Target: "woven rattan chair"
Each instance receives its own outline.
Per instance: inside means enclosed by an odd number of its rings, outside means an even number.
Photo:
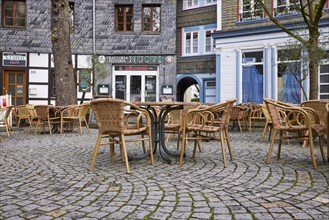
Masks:
[[[27,120],[29,124],[30,128],[31,127],[30,114],[28,108],[27,109],[26,105],[21,105],[16,107],[16,126],[19,127],[20,127],[21,121],[23,120]]]
[[[35,131],[35,133],[39,130],[45,132],[45,125],[47,125],[49,130],[49,133],[52,134],[52,129],[54,124],[59,124],[60,120],[60,113],[58,113],[56,107],[48,105],[36,105],[34,108],[38,119]]]
[[[248,107],[244,105],[235,105],[237,106],[233,106],[231,115],[230,120],[233,124],[233,128],[236,124],[237,122],[238,126],[240,133],[242,133],[242,131],[244,129],[247,129],[248,111]],[[241,122],[243,126],[243,127],[244,128],[242,129]]]
[[[71,126],[71,130],[73,130],[74,126],[74,122],[77,121],[79,125],[80,133],[81,136],[82,134],[82,122],[84,122],[87,129],[87,133],[89,134],[89,124],[86,118],[86,116],[89,111],[90,106],[89,103],[87,104],[75,105],[69,106],[61,111],[61,133],[63,133],[63,124],[66,123],[70,124]]]
[[[147,111],[147,110],[140,108],[132,103],[124,101],[124,100],[108,98],[102,98],[91,101],[90,105],[94,113],[98,127],[98,137],[94,148],[90,170],[93,171],[100,145],[110,145],[110,154],[112,162],[114,161],[114,144],[120,144],[121,157],[125,163],[127,173],[130,173],[126,146],[126,142],[135,142],[139,141],[143,142],[148,139],[149,143],[151,164],[154,165],[153,152],[152,144],[153,146],[152,136],[151,119]],[[133,125],[130,120],[130,124],[126,125],[126,119],[125,114],[127,111],[128,108],[130,114],[134,110],[136,114],[136,121]],[[137,136],[138,134],[139,138],[133,139],[126,139],[126,136]],[[101,144],[102,138],[107,138],[107,142]]]
[[[272,129],[273,125],[271,117],[265,104],[262,104],[260,105],[262,113],[265,119],[265,124],[263,129],[261,138],[260,142],[261,144],[263,140],[266,132],[269,128],[269,137],[268,139],[270,140]]]
[[[310,153],[314,169],[317,169],[317,165],[314,154],[313,138],[313,134],[316,134],[319,138],[320,149],[323,160],[325,160],[322,143],[322,137],[326,131],[326,129],[323,125],[317,124],[312,124],[309,114],[313,112],[308,109],[304,109],[300,107],[282,105],[275,101],[270,99],[264,99],[265,102],[273,123],[273,133],[269,150],[266,162],[269,163],[271,158],[272,153],[275,140],[278,139],[279,141],[277,158],[280,158],[282,139],[290,139],[292,138],[301,140],[305,140],[309,141]],[[289,132],[289,136],[284,136],[282,135],[287,132]],[[290,136],[290,133],[294,133],[296,136]],[[279,136],[277,139],[276,136],[277,132],[279,132]]]
[[[186,149],[186,140],[194,140],[194,145],[193,158],[195,157],[196,151],[197,146],[199,145],[201,140],[218,140],[221,144],[221,149],[224,166],[225,168],[227,165],[224,144],[224,140],[226,140],[231,160],[233,160],[233,157],[228,130],[230,115],[232,111],[233,105],[236,100],[237,99],[233,99],[226,102],[216,104],[209,106],[196,109],[192,109],[188,110],[184,118],[184,122],[182,133],[182,145],[180,157],[180,164],[182,164],[183,159]],[[218,121],[217,115],[221,115],[221,119],[220,124],[217,123]],[[217,133],[220,136],[216,136]],[[214,135],[207,135],[212,134]]]
[[[194,109],[199,108],[201,104],[194,104],[190,103],[192,104],[186,104],[184,105],[182,110],[174,110],[169,113],[169,119],[167,123],[165,123],[165,132],[168,134],[167,141],[169,140],[169,135],[172,135],[177,134],[177,149],[179,149],[181,137],[181,134],[183,126],[183,120],[186,114],[189,109]],[[200,152],[201,151],[201,147],[199,147]]]
[[[255,124],[255,122],[264,122],[265,120],[265,116],[264,116],[261,108],[259,104],[253,104],[252,106],[248,105],[250,112],[248,117],[249,125],[249,131],[251,134],[253,128]]]
[[[8,106],[5,108],[1,108],[0,112],[1,116],[0,120],[0,124],[4,125],[4,126],[6,130],[8,138],[9,137],[11,137],[11,129],[9,121],[9,117],[11,113],[13,108],[15,107],[13,106]]]
[[[329,100],[309,100],[302,103],[301,104],[302,107],[308,107],[316,111],[319,116],[320,124],[327,126],[327,117],[326,104],[329,103]]]

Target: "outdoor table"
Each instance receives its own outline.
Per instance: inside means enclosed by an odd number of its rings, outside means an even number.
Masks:
[[[134,102],[134,104],[141,107],[146,109],[149,113],[152,121],[152,126],[153,126],[152,130],[153,132],[152,134],[154,142],[154,153],[156,152],[158,144],[159,144],[159,150],[161,158],[162,158],[169,164],[171,164],[171,159],[166,156],[176,157],[180,157],[180,152],[170,152],[166,146],[165,129],[165,121],[167,116],[170,111],[176,110],[180,110],[184,108],[184,105],[191,105],[191,103],[189,102]],[[160,109],[161,110],[157,113],[155,108],[159,106]],[[195,103],[196,107],[199,103]],[[134,159],[136,158],[132,158],[130,159]],[[185,153],[184,156],[185,158]]]

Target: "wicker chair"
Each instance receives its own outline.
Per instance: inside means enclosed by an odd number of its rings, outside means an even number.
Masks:
[[[248,107],[244,105],[235,105],[237,106],[233,106],[231,115],[230,120],[233,124],[233,128],[237,122],[240,133],[242,133],[242,130],[245,129],[247,129],[248,111],[249,111]],[[241,123],[243,123],[243,129],[242,128]]]
[[[169,113],[169,118],[167,123],[165,123],[165,131],[168,135],[167,138],[167,142],[169,139],[169,135],[177,134],[177,148],[178,150],[180,145],[179,143],[181,138],[181,134],[183,126],[183,120],[188,110],[191,109],[199,108],[201,104],[196,104],[198,105],[192,104],[185,104],[182,110],[174,110]],[[198,149],[201,151],[201,148]]]
[[[60,115],[57,111],[56,107],[48,105],[36,105],[34,108],[35,111],[37,115],[37,119],[38,119],[35,131],[35,135],[38,130],[40,127],[40,133],[42,130],[45,131],[45,124],[47,124],[48,125],[49,133],[52,134],[52,126],[50,125],[59,124],[60,119]]]
[[[265,119],[265,124],[263,129],[261,138],[260,142],[261,144],[263,140],[267,129],[269,129],[269,138],[268,138],[270,141],[271,133],[273,125],[271,117],[265,104],[262,104],[260,105],[262,113]]]
[[[299,107],[284,105],[282,105],[275,101],[270,99],[264,99],[265,102],[273,123],[273,135],[271,139],[271,143],[266,162],[269,163],[271,158],[272,150],[273,152],[274,140],[278,139],[279,141],[278,151],[277,158],[280,158],[281,148],[282,139],[290,139],[292,138],[301,140],[305,140],[309,141],[310,153],[314,169],[317,169],[317,164],[315,160],[313,142],[313,133],[319,137],[320,149],[323,160],[325,160],[322,143],[322,137],[327,129],[323,125],[317,124],[312,123],[309,114],[315,113],[309,109],[306,109]],[[282,136],[286,132],[297,134],[293,137],[289,136]],[[277,138],[276,137],[277,132],[279,132],[279,137]]]
[[[79,125],[80,133],[81,136],[82,134],[82,122],[84,122],[86,126],[88,135],[89,133],[89,126],[86,116],[89,111],[90,105],[88,104],[82,104],[80,105],[72,105],[65,108],[61,111],[61,133],[63,133],[63,124],[66,123],[70,124],[71,125],[71,129],[72,131],[74,127],[73,125],[74,121],[78,121]]]
[[[308,107],[316,111],[319,116],[320,122],[320,124],[327,126],[327,119],[326,104],[329,103],[329,100],[309,100],[302,103],[301,104],[302,107]]]
[[[9,137],[11,137],[11,129],[9,121],[9,117],[11,113],[13,108],[15,107],[13,106],[8,106],[5,108],[1,108],[0,113],[1,115],[0,124],[4,125],[7,133],[8,138]]]
[[[153,148],[151,120],[147,110],[140,108],[132,103],[118,99],[108,98],[102,98],[91,101],[90,105],[94,113],[99,131],[97,140],[94,148],[90,170],[93,171],[100,145],[110,145],[110,154],[112,162],[114,161],[114,144],[118,143],[120,146],[121,155],[122,159],[125,163],[127,173],[130,173],[126,146],[126,142],[134,142],[141,141],[142,143],[146,140],[149,140],[149,148],[151,163],[154,166],[153,152]],[[131,114],[134,110],[136,114],[136,121],[133,125],[131,122],[127,125],[125,115],[127,111]],[[135,136],[140,134],[142,138],[132,139],[126,139],[126,136]],[[108,142],[101,143],[102,138],[107,138]],[[130,110],[126,109],[130,108]]]
[[[254,104],[251,106],[252,105],[248,105],[250,112],[248,117],[249,125],[249,131],[251,134],[252,130],[252,129],[257,121],[260,122],[264,122],[266,120],[264,115],[263,114],[262,110],[260,106],[260,104]]]
[[[21,105],[16,107],[16,126],[19,127],[20,127],[21,121],[23,120],[27,120],[29,124],[30,128],[31,127],[30,114],[28,108],[27,109],[26,105]]]
[[[200,143],[201,140],[215,140],[220,141],[221,145],[221,150],[223,159],[224,167],[228,166],[227,165],[224,146],[224,140],[226,140],[228,147],[231,160],[233,160],[233,156],[229,137],[228,130],[230,115],[232,111],[233,105],[236,100],[237,99],[233,99],[226,102],[222,103],[215,104],[210,106],[194,109],[189,110],[186,114],[183,121],[182,140],[182,145],[180,157],[180,164],[182,164],[183,159],[186,149],[186,140],[194,140],[194,144],[193,159],[196,153],[196,148]],[[214,121],[218,121],[217,115],[221,115],[221,120],[219,125]],[[219,137],[216,136],[217,133],[219,133]],[[193,133],[193,136],[188,134]],[[214,135],[207,135],[212,134]]]

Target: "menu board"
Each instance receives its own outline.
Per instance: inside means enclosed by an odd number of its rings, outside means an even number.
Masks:
[[[91,72],[88,70],[80,70],[79,73],[79,92],[90,92],[91,78]]]
[[[116,96],[115,98],[121,99],[125,100],[126,86],[126,77],[124,76],[116,76],[115,87],[115,96]]]

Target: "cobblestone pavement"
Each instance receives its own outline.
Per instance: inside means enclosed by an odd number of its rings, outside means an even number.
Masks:
[[[283,144],[281,159],[277,160],[275,155],[277,151],[276,147],[269,165],[264,162],[269,145],[268,140],[259,145],[260,131],[252,133],[245,132],[241,134],[235,131],[230,132],[234,156],[234,161],[228,160],[228,167],[224,168],[218,142],[202,142],[203,152],[198,152],[195,160],[191,159],[193,143],[189,143],[185,164],[178,166],[178,158],[170,165],[165,163],[157,152],[154,166],[150,165],[148,159],[130,162],[131,174],[126,174],[124,165],[119,158],[119,153],[116,148],[116,162],[110,163],[108,147],[103,146],[97,158],[94,174],[89,171],[93,146],[96,140],[97,130],[92,129],[90,134],[79,135],[77,131],[63,135],[57,134],[28,134],[27,129],[14,131],[10,139],[2,132],[3,141],[0,145],[0,219],[151,219],[259,219],[329,219],[329,164],[322,161],[318,147],[315,148],[318,165],[318,170],[313,170],[308,148],[303,149],[299,143]],[[128,154],[141,152],[141,146],[136,144],[128,147]]]

